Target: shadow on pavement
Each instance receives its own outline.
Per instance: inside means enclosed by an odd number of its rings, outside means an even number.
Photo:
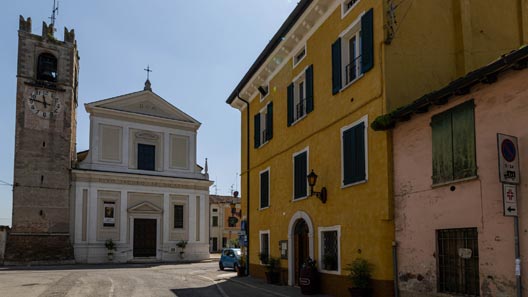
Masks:
[[[176,296],[181,297],[209,297],[222,296],[219,292],[215,285],[210,285],[210,286],[199,288],[195,288],[175,289],[171,289],[172,293]]]

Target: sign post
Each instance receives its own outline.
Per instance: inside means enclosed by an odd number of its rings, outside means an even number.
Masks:
[[[498,133],[497,136],[498,156],[499,164],[499,178],[503,188],[503,198],[504,216],[512,216],[514,220],[515,261],[515,269],[517,293],[517,297],[522,297],[521,277],[519,235],[518,211],[517,206],[517,184],[519,184],[520,176],[517,137]]]

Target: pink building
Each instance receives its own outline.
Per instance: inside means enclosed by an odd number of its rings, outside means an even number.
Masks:
[[[445,87],[422,97],[412,103],[376,120],[371,127],[377,130],[392,129],[394,172],[394,203],[398,282],[400,296],[517,296],[514,224],[514,217],[504,215],[518,211],[521,268],[526,275],[522,276],[523,294],[528,297],[528,202],[522,201],[528,198],[528,68],[528,47],[525,46],[451,83]],[[517,152],[509,151],[509,160],[513,156],[520,161],[519,165],[520,183],[516,185],[518,208],[509,203],[510,210],[504,210],[503,195],[503,186],[499,178],[499,165],[498,133],[516,136],[518,140]]]

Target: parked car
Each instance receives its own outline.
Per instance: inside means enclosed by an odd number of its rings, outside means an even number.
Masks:
[[[236,272],[240,266],[241,253],[241,249],[239,248],[224,248],[222,251],[220,260],[219,261],[219,266],[220,270],[224,270],[224,268],[233,268]]]

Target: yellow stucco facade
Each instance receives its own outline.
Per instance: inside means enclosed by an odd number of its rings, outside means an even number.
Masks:
[[[339,229],[338,236],[339,264],[337,270],[321,272],[321,289],[323,293],[341,296],[347,294],[346,265],[360,256],[373,264],[374,296],[389,296],[393,294],[393,270],[392,247],[394,239],[394,224],[393,217],[391,140],[389,132],[375,132],[368,127],[375,118],[436,88],[464,73],[489,62],[499,55],[527,42],[526,15],[528,1],[506,0],[499,3],[495,1],[403,1],[392,13],[397,25],[391,30],[390,1],[361,0],[356,2],[348,12],[344,13],[343,1],[301,1],[299,5],[307,4],[306,8],[268,57],[233,93],[249,102],[249,142],[247,138],[248,107],[234,95],[227,102],[241,111],[242,210],[249,218],[249,240],[250,274],[262,277],[264,269],[259,260],[261,232],[269,232],[270,256],[280,257],[279,241],[288,241],[288,257],[281,259],[282,280],[290,285],[295,285],[295,252],[289,249],[296,249],[295,224],[300,218],[309,222],[309,253],[322,267],[321,250],[322,240],[320,232],[326,228]],[[336,94],[332,93],[332,44],[370,9],[373,9],[373,41],[374,63],[372,68]],[[366,127],[365,180],[343,187],[343,156],[342,129],[350,126],[365,119]],[[313,111],[288,126],[287,88],[309,65],[313,65]],[[304,150],[308,152],[308,172],[313,169],[319,177],[314,190],[319,191],[324,185],[328,192],[328,201],[324,204],[314,196],[294,200],[294,154]],[[254,116],[265,108],[269,102],[273,102],[273,137],[257,149],[254,145]],[[269,207],[260,208],[260,173],[269,169]],[[294,57],[304,45],[306,50],[304,58],[294,67]],[[268,84],[268,95],[262,99],[256,87]],[[247,144],[249,144],[249,172],[247,161]],[[248,194],[248,173],[250,189]]]

